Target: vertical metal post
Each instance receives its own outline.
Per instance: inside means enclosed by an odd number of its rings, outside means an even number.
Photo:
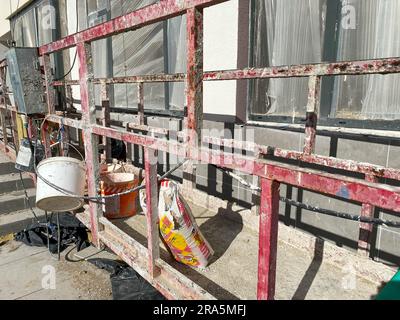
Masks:
[[[102,83],[101,86],[101,90],[102,112],[102,125],[105,127],[110,127],[111,118],[110,117],[110,103],[108,86],[106,83]],[[108,163],[112,162],[111,140],[110,138],[104,137],[103,138],[103,142],[104,150],[103,154],[104,160]]]
[[[131,144],[127,144],[127,164],[132,164],[133,155],[132,150],[133,147],[137,147]],[[129,126],[129,123],[127,123],[125,127],[125,128],[127,132],[131,132],[132,131]]]
[[[73,105],[72,100],[73,102],[72,87],[66,84],[65,84],[64,88],[66,99],[65,104],[66,102],[66,108],[67,110],[71,108]]]
[[[139,82],[137,85],[137,90],[138,106],[139,125],[144,125],[145,123],[144,104],[144,84],[143,82]]]
[[[189,153],[201,145],[201,133],[203,122],[203,9],[199,8],[192,8],[187,11],[187,52],[188,50],[187,62],[186,97],[187,114],[185,124],[188,137]],[[194,187],[196,182],[195,175],[195,170],[193,166],[193,162],[191,160],[184,168],[184,187],[188,195]]]
[[[0,110],[0,120],[2,128],[3,136],[3,141],[5,149],[5,152],[7,152],[8,146],[8,138],[7,133],[6,118],[5,116],[6,110],[2,108]]]
[[[261,195],[259,235],[259,247],[258,282],[257,294],[258,300],[273,300],[275,295],[276,267],[277,254],[278,234],[279,206],[279,188],[280,184],[278,182],[262,178],[261,179]]]
[[[51,85],[53,79],[53,71],[51,65],[51,59],[50,55],[43,55],[43,61],[45,77],[46,94],[46,98],[48,109],[49,114],[55,114],[55,104],[54,106],[55,100],[54,89]],[[44,143],[45,152],[47,157],[51,157],[50,140],[49,135],[47,129],[49,124],[44,123],[42,130],[42,139]]]
[[[312,154],[315,150],[316,136],[318,117],[320,105],[321,76],[311,76],[309,79],[309,89],[306,120],[305,137],[304,153],[308,155]]]
[[[46,96],[47,103],[48,107],[48,113],[50,114],[54,114],[55,112],[55,94],[53,86],[51,85],[54,79],[53,76],[53,71],[51,65],[51,59],[50,55],[44,55],[43,58],[44,70],[45,74]]]
[[[61,121],[60,128],[61,139],[60,144],[60,152],[61,156],[66,156],[68,155],[68,151],[69,145],[68,146],[69,140],[69,133],[68,128],[65,127]]]
[[[149,256],[149,272],[153,278],[159,275],[159,270],[156,265],[156,261],[160,258],[159,243],[159,229],[158,206],[158,188],[157,167],[158,153],[155,149],[145,148],[145,171],[146,193],[146,201],[147,211],[146,215],[147,221],[148,248]]]
[[[358,246],[358,252],[360,255],[364,255],[368,256],[370,251],[371,241],[371,236],[373,229],[373,225],[365,223],[360,223],[359,237]],[[363,204],[361,211],[361,216],[371,218],[375,217],[374,216],[375,207],[371,205],[367,204]],[[365,179],[369,182],[378,182],[378,178],[373,175],[366,175]]]
[[[96,125],[96,114],[93,78],[94,80],[93,63],[91,44],[87,43],[78,43],[77,48],[79,63],[80,89],[81,97],[81,102],[83,117],[83,130],[85,151],[86,169],[86,175],[88,186],[88,192],[90,197],[98,196],[99,178],[99,164],[98,137],[92,133],[91,125]],[[101,246],[98,234],[100,228],[99,219],[102,215],[102,209],[100,205],[90,201],[90,219],[93,242],[97,247]]]
[[[52,156],[50,145],[50,138],[47,130],[48,128],[48,123],[46,122],[44,123],[43,123],[41,132],[42,140],[44,144],[45,154],[47,158]]]
[[[17,114],[15,111],[11,110],[10,114],[11,118],[11,125],[12,135],[14,143],[16,150],[15,149],[17,155],[19,151],[19,141],[17,125]]]
[[[6,154],[7,153],[8,145],[8,139],[6,121],[6,108],[7,110],[6,99],[7,89],[5,75],[5,67],[1,67],[3,68],[0,68],[0,82],[3,92],[3,93],[1,97],[1,104],[4,109],[2,107],[0,110],[0,119],[3,135],[3,139],[5,150]]]

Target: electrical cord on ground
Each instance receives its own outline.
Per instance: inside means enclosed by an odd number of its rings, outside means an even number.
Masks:
[[[296,201],[282,197],[280,197],[280,201],[289,205],[314,212],[320,213],[326,215],[344,219],[349,220],[370,224],[379,225],[396,228],[400,228],[400,222],[391,221],[382,219],[366,217],[339,212],[332,210],[321,208],[309,205]],[[241,177],[231,172],[214,165],[211,165],[222,171],[236,180],[244,186],[250,189],[255,192],[261,192],[261,188],[260,188],[249,183]]]
[[[105,251],[107,249],[103,248],[94,253],[89,255],[90,256],[82,257],[80,256],[76,253],[73,255],[79,259],[75,260],[77,259],[71,259],[70,256],[71,252],[77,249],[77,246],[73,246],[65,255],[65,259],[67,262],[71,262],[74,263],[86,261],[91,258]]]

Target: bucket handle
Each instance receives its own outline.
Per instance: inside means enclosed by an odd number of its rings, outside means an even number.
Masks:
[[[85,159],[81,152],[73,145],[71,143],[67,142],[63,142],[64,143],[72,147],[79,155],[82,159],[82,161],[85,161]],[[61,142],[59,142],[61,141],[57,142],[50,146],[50,148],[52,148],[60,144]]]

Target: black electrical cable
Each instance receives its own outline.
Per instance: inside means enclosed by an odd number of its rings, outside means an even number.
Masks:
[[[389,227],[400,228],[400,222],[395,222],[386,220],[355,215],[335,211],[312,206],[282,197],[280,197],[280,201],[293,206],[303,209],[331,216],[359,222],[372,224],[379,225],[383,225]]]
[[[287,204],[303,209],[331,216],[348,220],[356,221],[364,223],[378,225],[382,225],[395,228],[400,228],[400,222],[396,222],[382,219],[365,217],[357,215],[353,215],[345,213],[327,209],[316,207],[282,197],[280,197],[280,201]],[[239,176],[212,164],[212,166],[220,170],[226,174],[230,176],[236,180],[244,186],[251,189],[252,191],[259,192],[261,191],[261,188],[252,185]]]
[[[23,180],[22,172],[20,170],[19,174],[21,183],[22,183],[22,188],[23,186],[26,202],[27,202],[31,212],[36,220],[36,221],[39,225],[43,225],[42,224],[39,219],[30,202],[29,196]]]
[[[54,80],[55,81],[60,81],[65,79],[72,71],[75,65],[77,57],[77,52],[76,50],[72,65],[67,73],[63,75],[63,76],[59,78]]]
[[[75,65],[77,57],[77,49],[76,49],[72,65],[69,70],[68,72],[58,79],[54,80],[56,81],[60,81],[66,78],[72,71]],[[76,33],[78,32],[79,26],[79,21],[78,4],[78,0],[76,0],[76,22],[77,20],[76,27]]]

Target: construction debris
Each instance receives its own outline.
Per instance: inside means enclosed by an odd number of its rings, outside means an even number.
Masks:
[[[158,205],[160,228],[161,234],[165,242],[176,260],[182,263],[193,267],[202,268],[207,267],[210,257],[215,253],[202,234],[191,212],[189,207],[185,202],[178,190],[178,185],[172,181],[166,180],[161,183],[159,195],[159,207]]]
[[[99,268],[108,271],[110,273],[110,278],[112,289],[113,300],[165,300],[165,298],[134,270],[126,264],[122,262],[114,260],[98,258],[94,258],[86,260]]]
[[[9,235],[1,236],[0,239],[0,246],[1,246],[14,239],[15,235],[13,234],[7,234]]]
[[[70,245],[75,244],[78,252],[90,246],[87,229],[83,224],[72,215],[68,213],[60,214],[60,224],[59,222],[60,229],[58,230],[57,225],[53,223],[51,218],[48,224],[38,224],[36,223],[27,227],[26,229],[19,232],[15,235],[15,240],[23,243],[29,246],[40,247],[48,247],[49,251],[54,254],[58,252],[58,250],[63,251]]]

